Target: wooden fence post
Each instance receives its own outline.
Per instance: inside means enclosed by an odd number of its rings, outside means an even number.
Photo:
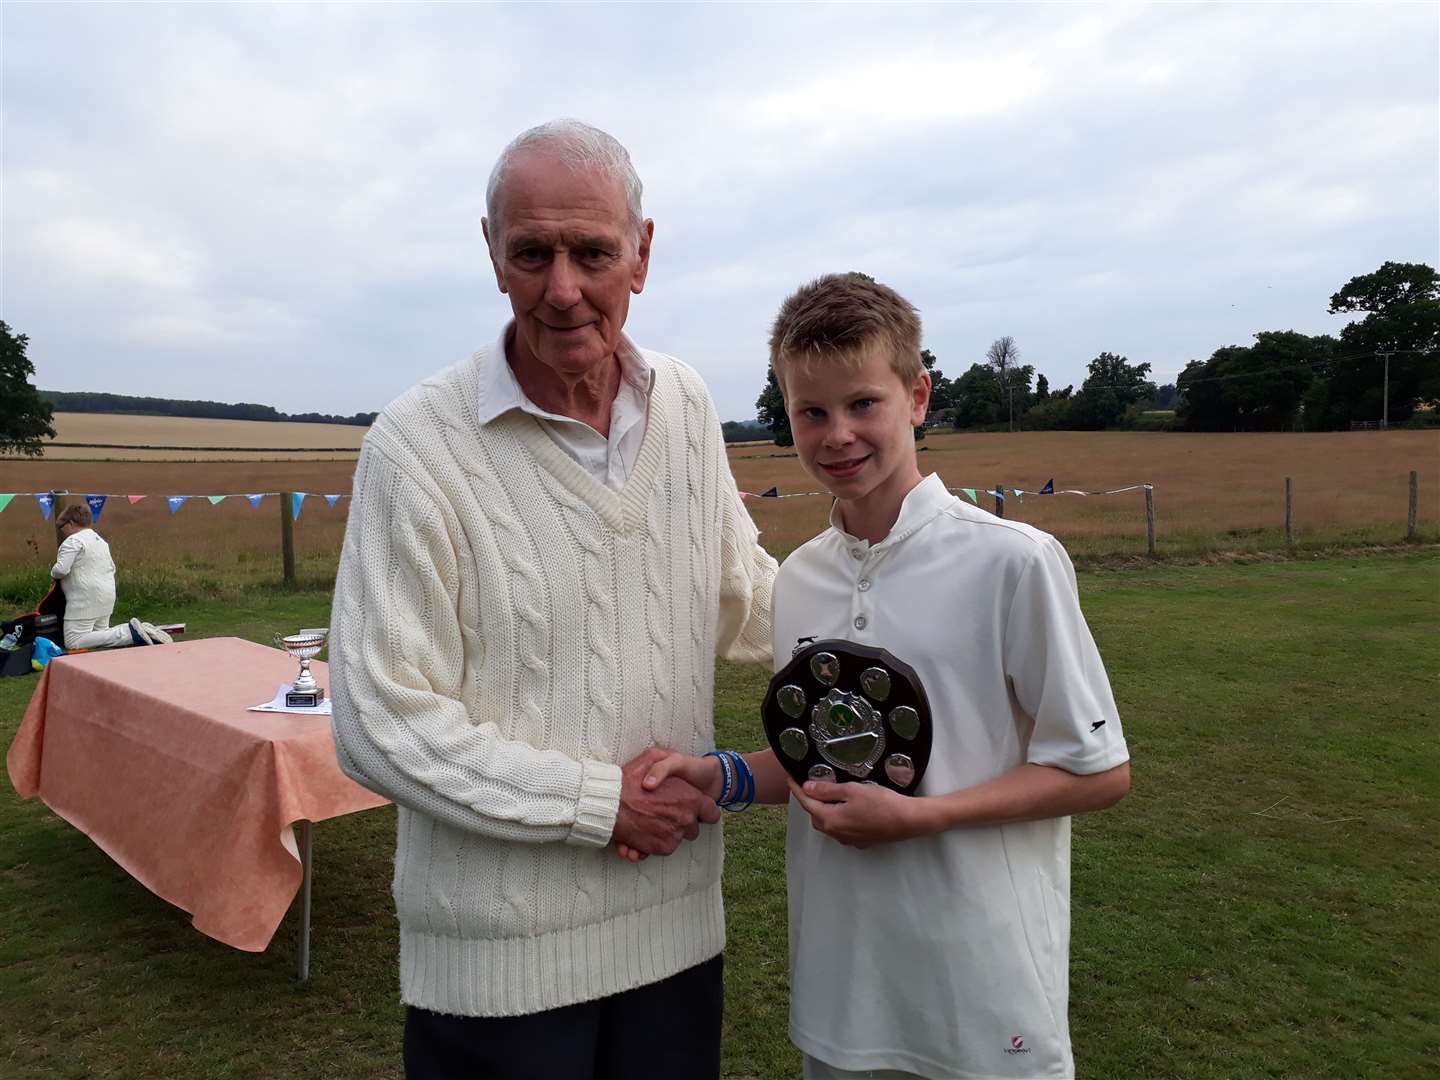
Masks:
[[[294,493],[286,491],[280,493],[280,501],[283,580],[286,585],[295,585],[294,532],[293,501]]]
[[[1418,474],[1416,470],[1411,470],[1409,474],[1409,493],[1407,523],[1407,540],[1412,541],[1417,538],[1418,486]]]
[[[1003,488],[997,483],[994,492],[996,500],[996,507],[995,512],[998,517],[1005,518],[1005,504]]]
[[[51,521],[54,526],[57,547],[65,540],[59,520],[60,513],[66,508],[65,497],[69,492],[57,492],[53,490],[50,493],[52,497],[52,510]]]
[[[1147,483],[1144,488],[1146,509],[1147,527],[1147,555],[1153,557],[1155,553],[1155,523],[1153,493],[1153,485]]]
[[[1285,477],[1285,486],[1284,522],[1285,534],[1285,541],[1287,545],[1293,545],[1294,541],[1293,528],[1292,494],[1292,481],[1291,477]]]

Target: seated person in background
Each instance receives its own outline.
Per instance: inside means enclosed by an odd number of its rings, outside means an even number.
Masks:
[[[67,650],[109,648],[136,645],[167,644],[173,639],[152,624],[133,618],[115,627],[109,626],[115,603],[115,567],[107,542],[92,528],[90,510],[82,504],[63,509],[56,519],[63,537],[50,576],[60,582],[66,601],[63,623],[64,643]]]

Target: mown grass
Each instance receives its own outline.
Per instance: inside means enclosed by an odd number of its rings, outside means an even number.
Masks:
[[[1112,677],[1134,760],[1134,791],[1116,809],[1075,822],[1071,1023],[1082,1077],[1227,1080],[1268,1077],[1385,1080],[1431,1075],[1440,1047],[1440,1010],[1432,984],[1440,963],[1440,838],[1436,832],[1440,720],[1433,644],[1440,626],[1440,553],[1430,548],[1360,557],[1089,569],[1080,574],[1084,606]],[[0,799],[0,1002],[0,1074],[7,1077],[398,1078],[395,926],[388,892],[394,815],[386,808],[318,826],[312,981],[295,984],[293,912],[266,954],[237,953],[194,932],[185,915],[149,894],[72,827],[7,791]],[[782,817],[774,808],[758,808],[727,822],[728,994],[724,1064],[727,1077],[796,1077],[797,1061],[784,1036],[787,999]],[[325,622],[330,596],[324,588],[289,592],[232,584],[226,600],[194,592],[179,611],[195,634],[236,634],[264,642],[274,629]],[[721,663],[717,678],[717,727],[721,744],[753,747],[763,670]],[[0,738],[9,743],[34,680],[0,680]],[[174,599],[136,589],[121,604]]]

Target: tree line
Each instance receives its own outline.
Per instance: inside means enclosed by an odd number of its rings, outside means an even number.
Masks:
[[[247,403],[231,404],[209,401],[183,400],[90,392],[38,391],[33,384],[34,367],[27,354],[29,336],[14,331],[6,322],[0,320],[0,452],[40,456],[46,440],[54,440],[53,412],[74,412],[145,415],[369,426],[379,414],[372,412],[343,416],[317,413],[285,414],[269,406]]]
[[[1253,344],[1222,346],[1207,359],[1190,361],[1173,384],[1157,386],[1150,378],[1151,364],[1106,351],[1090,361],[1082,384],[1055,390],[1033,364],[1024,364],[1013,336],[997,338],[980,361],[953,380],[943,374],[932,351],[924,350],[921,357],[932,378],[930,422],[963,430],[1059,430],[1314,431],[1347,429],[1354,421],[1434,422],[1440,402],[1440,276],[1426,264],[1387,262],[1373,273],[1355,277],[1330,298],[1329,312],[1364,314],[1334,336],[1260,330]],[[759,420],[782,446],[792,442],[779,388],[772,371],[757,402]]]
[[[226,403],[210,401],[173,399],[94,392],[66,392],[41,390],[37,394],[56,412],[126,414],[278,422],[314,423],[369,426],[378,414],[373,411],[344,416],[311,412],[295,414],[284,413],[270,406],[251,403]]]

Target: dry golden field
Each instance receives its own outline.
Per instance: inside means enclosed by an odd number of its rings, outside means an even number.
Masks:
[[[1282,528],[1284,478],[1293,479],[1295,524],[1300,533],[1387,527],[1393,537],[1404,536],[1410,469],[1420,472],[1420,521],[1433,531],[1440,518],[1440,431],[1393,431],[1309,434],[1070,433],[930,434],[920,445],[921,472],[937,472],[949,487],[1040,489],[1052,477],[1057,489],[1110,489],[1147,482],[1154,484],[1158,550],[1174,550],[1183,536],[1185,548],[1234,546],[1253,530]],[[1112,496],[1007,498],[1005,514],[1051,532],[1085,553],[1144,551],[1145,523],[1143,491]],[[776,484],[782,493],[817,489],[791,453],[770,445],[732,449],[732,466],[741,488],[756,493]],[[828,499],[811,498],[752,504],[752,513],[771,548],[788,551],[826,526]],[[980,506],[992,511],[995,502],[981,495]]]
[[[356,426],[79,413],[55,413],[56,442],[93,444],[85,447],[48,446],[46,460],[106,459],[149,460],[211,460],[250,457],[308,460],[354,457],[367,429]],[[186,450],[141,450],[141,446],[182,447]],[[344,448],[338,453],[322,453],[333,448]],[[218,450],[192,449],[206,447],[223,448]]]
[[[1158,549],[1161,555],[1276,546],[1283,521],[1283,478],[1293,477],[1295,525],[1301,542],[1359,543],[1396,541],[1404,536],[1409,470],[1419,470],[1421,532],[1433,542],[1440,524],[1440,431],[1392,431],[1324,434],[1208,435],[1133,433],[932,434],[922,442],[921,470],[938,472],[950,487],[1037,489],[1053,477],[1056,488],[1104,489],[1149,481],[1155,485]],[[133,507],[122,499],[109,502],[100,524],[122,566],[142,564],[221,568],[239,563],[267,573],[279,564],[279,505],[269,498],[256,510],[240,497],[215,506],[193,499],[171,516],[162,496],[301,490],[315,494],[349,493],[354,458],[334,461],[64,461],[0,458],[0,492],[70,490],[75,501],[89,493],[149,495]],[[1080,557],[1143,553],[1145,525],[1143,492],[1122,495],[1007,499],[1007,514],[1055,533]],[[816,490],[792,452],[764,444],[732,448],[731,462],[741,488],[757,493],[774,484],[784,493]],[[751,504],[770,549],[784,553],[824,527],[829,500],[815,496]],[[36,563],[49,557],[56,541],[32,498],[18,496],[0,517],[0,564]],[[348,499],[331,508],[319,497],[307,499],[295,534],[297,555],[330,556],[340,547]],[[308,425],[250,425],[278,429],[336,430]],[[162,441],[147,426],[145,442]]]

